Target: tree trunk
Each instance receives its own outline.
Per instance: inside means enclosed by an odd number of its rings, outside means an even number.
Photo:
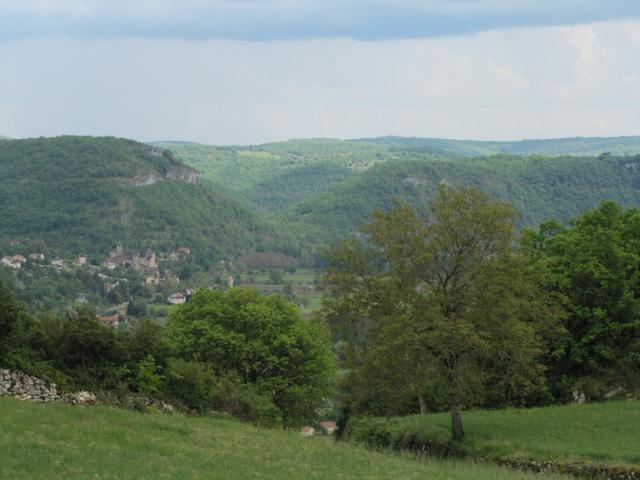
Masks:
[[[462,422],[461,413],[457,406],[453,405],[451,409],[452,433],[454,440],[458,441],[464,439],[464,432]]]
[[[418,395],[419,406],[420,410],[420,414],[426,414],[427,410],[426,403],[424,397],[420,392]]]

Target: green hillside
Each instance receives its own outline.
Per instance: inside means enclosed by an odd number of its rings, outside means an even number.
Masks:
[[[328,438],[302,438],[299,433],[261,429],[229,420],[178,415],[142,414],[102,407],[82,408],[58,404],[44,405],[0,397],[0,478],[29,480],[58,478],[73,479],[98,478],[131,479],[285,479],[387,479],[391,478],[445,480],[485,480],[551,478],[566,478],[521,473],[497,467],[463,462],[424,460],[370,451],[352,445],[332,443]]]
[[[240,146],[220,147],[178,142],[161,142],[153,144],[172,151],[177,158],[201,172],[204,178],[221,184],[238,193],[255,207],[270,212],[279,212],[310,195],[327,190],[338,183],[379,162],[388,160],[387,148],[345,141],[328,139],[310,139],[274,143],[256,146]]]
[[[191,248],[197,258],[211,262],[221,258],[237,255],[250,248],[265,234],[266,229],[253,213],[200,181],[196,172],[174,158],[171,152],[128,140],[104,137],[60,137],[44,139],[13,140],[0,143],[0,208],[4,214],[0,218],[0,235],[6,239],[41,241],[60,255],[76,255],[80,253],[103,255],[120,241],[129,249],[150,248],[168,250],[183,246]]]
[[[388,207],[390,198],[395,195],[417,202],[427,198],[437,182],[444,178],[450,181],[476,184],[514,203],[523,215],[523,222],[533,224],[552,216],[565,220],[605,198],[615,199],[624,204],[636,204],[635,188],[626,177],[636,172],[618,167],[626,155],[640,155],[640,137],[575,138],[502,142],[397,137],[381,137],[355,140],[320,139],[295,140],[252,146],[216,147],[190,143],[159,143],[175,153],[176,157],[200,171],[204,177],[223,184],[265,214],[277,214],[280,224],[298,224],[294,231],[318,228],[311,236],[321,235],[325,240],[352,230],[354,226],[366,219],[371,209]],[[619,159],[607,159],[605,153],[615,154]]]
[[[451,161],[428,160],[391,161],[375,166],[358,176],[345,181],[328,191],[308,198],[291,209],[287,216],[292,221],[309,226],[315,235],[327,240],[353,231],[356,226],[368,220],[372,211],[389,209],[395,196],[417,205],[422,205],[432,196],[440,182],[444,181],[455,184],[463,183],[476,186],[512,203],[522,215],[522,224],[534,225],[551,217],[566,221],[606,199],[614,200],[624,205],[633,206],[640,203],[640,157],[605,156],[598,157],[532,157],[499,156]]]
[[[409,137],[390,137],[367,138],[354,140],[366,144],[371,144],[392,149],[412,149],[417,151],[434,152],[439,151],[461,156],[472,157],[500,154],[525,155],[531,155],[535,154],[553,156],[567,155],[584,156],[595,156],[605,153],[621,155],[627,154],[632,155],[640,153],[640,136],[614,137],[584,137],[549,139],[531,139],[516,141],[483,141]]]

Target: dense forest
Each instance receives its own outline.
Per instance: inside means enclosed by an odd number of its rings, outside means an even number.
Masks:
[[[153,248],[164,251],[186,246],[192,250],[200,263],[209,263],[243,253],[269,234],[268,228],[253,212],[199,181],[197,173],[174,158],[171,152],[132,141],[112,138],[61,137],[57,138],[4,141],[0,145],[0,164],[3,174],[0,178],[0,237],[7,241],[20,241],[24,246],[24,254],[45,250],[54,255],[72,258],[81,254],[102,258],[120,242],[131,249]]]

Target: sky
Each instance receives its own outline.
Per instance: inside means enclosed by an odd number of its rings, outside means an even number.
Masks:
[[[387,135],[504,140],[582,136],[639,135],[640,127],[640,2],[636,0],[296,0],[0,0],[0,135],[28,137],[70,134],[119,136],[141,140],[180,140],[216,144],[253,144],[293,138],[323,137],[352,138]]]

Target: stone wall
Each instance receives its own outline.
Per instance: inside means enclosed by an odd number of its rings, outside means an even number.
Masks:
[[[55,384],[50,384],[38,378],[30,376],[21,372],[12,371],[5,369],[0,369],[0,396],[13,396],[23,399],[47,402],[56,401],[62,399]]]

